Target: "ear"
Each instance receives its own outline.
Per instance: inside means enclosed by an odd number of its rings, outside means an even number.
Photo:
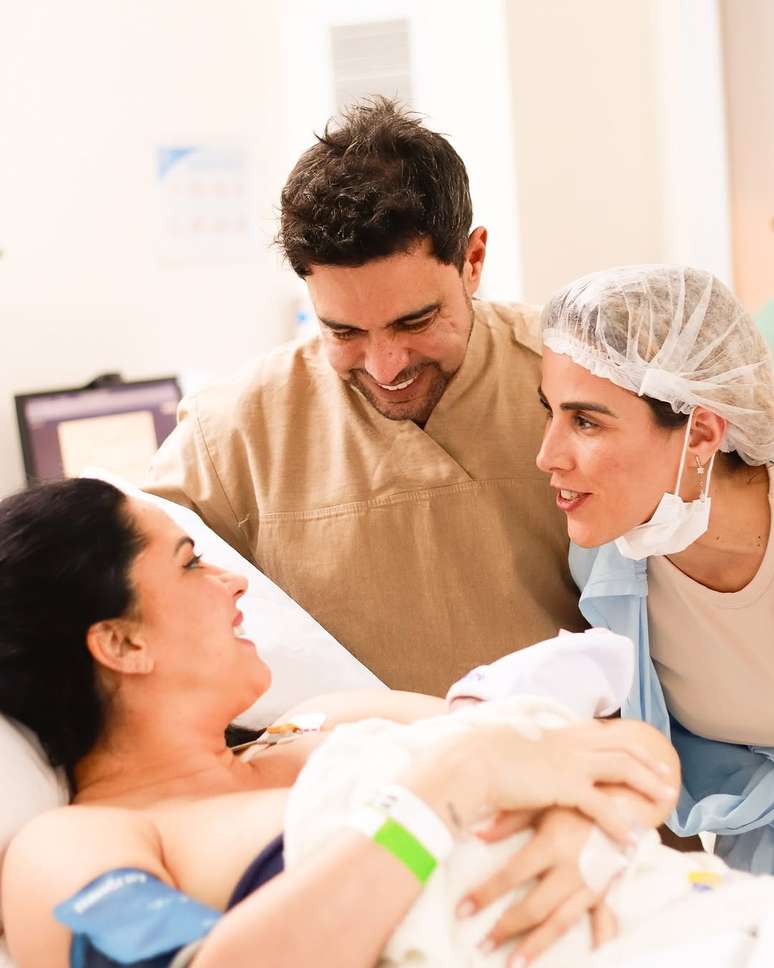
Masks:
[[[472,297],[479,287],[485,259],[488,234],[486,228],[479,226],[470,234],[463,264],[463,283],[468,296]]]
[[[133,629],[132,624],[123,619],[102,621],[94,624],[87,631],[86,644],[93,658],[98,664],[120,673],[130,675],[145,675],[153,671],[155,663],[147,644],[138,629]]]
[[[701,464],[706,464],[719,449],[725,437],[728,422],[722,417],[705,407],[698,407],[694,410],[687,453],[690,463],[694,463],[697,456]]]

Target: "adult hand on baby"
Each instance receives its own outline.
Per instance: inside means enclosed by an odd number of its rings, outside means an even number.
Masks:
[[[535,829],[534,836],[501,870],[476,887],[459,905],[470,913],[530,881],[536,881],[522,899],[505,910],[487,939],[495,946],[517,933],[523,935],[512,963],[527,963],[589,911],[595,945],[607,940],[615,933],[614,918],[602,899],[619,861],[607,842],[584,874],[583,853],[591,835],[598,837],[592,819],[620,841],[628,842],[633,828],[658,824],[672,808],[677,796],[677,769],[672,750],[663,739],[643,724],[619,722],[613,724],[594,722],[546,733],[525,752],[522,747],[513,750],[513,759],[502,775],[496,774],[489,792],[492,805],[519,807],[501,812],[487,827],[476,831],[484,840],[498,840],[530,825]],[[560,805],[544,811],[530,810],[520,788],[531,782],[534,808],[550,803]],[[501,735],[493,745],[493,754],[499,763],[509,737]]]
[[[544,951],[589,911],[591,918],[592,934],[595,947],[614,937],[616,929],[614,917],[602,900],[610,883],[590,887],[583,876],[579,860],[594,825],[575,810],[559,807],[537,814],[526,811],[512,811],[500,814],[492,823],[476,832],[480,838],[491,842],[499,840],[531,825],[535,834],[500,870],[470,891],[457,907],[459,913],[467,916],[530,881],[536,882],[520,900],[506,908],[488,935],[487,941],[494,948],[517,935],[521,937],[515,956],[527,964]]]
[[[609,796],[603,787],[614,785],[628,788],[656,804],[664,804],[664,816],[676,799],[678,791],[666,778],[672,776],[671,768],[651,753],[634,733],[606,728],[599,723],[591,722],[545,732],[539,741],[516,738],[515,731],[502,727],[487,729],[488,754],[489,804],[499,808],[537,809],[553,806],[576,808],[617,841],[629,846],[635,842],[631,819],[615,799]]]

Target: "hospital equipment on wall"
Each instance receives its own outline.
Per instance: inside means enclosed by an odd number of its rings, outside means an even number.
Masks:
[[[15,395],[15,400],[20,440],[28,484],[77,476],[88,466],[101,466],[137,485],[145,478],[149,464],[159,445],[174,428],[181,391],[177,378],[173,376],[127,382],[117,373],[105,373],[81,387],[40,391]]]

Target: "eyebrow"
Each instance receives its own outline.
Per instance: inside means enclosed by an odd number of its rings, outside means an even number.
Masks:
[[[618,420],[618,415],[604,404],[586,401],[565,401],[559,405],[559,409],[563,411],[581,411],[601,413],[612,417]],[[541,388],[539,386],[538,394],[541,401],[545,406],[550,408],[547,400]]]
[[[194,547],[194,540],[187,536],[184,536],[178,540],[175,546],[173,555],[176,555],[181,548],[188,544],[192,547]]]
[[[435,302],[396,318],[385,324],[389,327],[394,327],[418,321],[441,307],[439,302]],[[319,316],[319,321],[329,328],[335,330],[347,330],[361,332],[366,331],[352,324],[342,323]]]

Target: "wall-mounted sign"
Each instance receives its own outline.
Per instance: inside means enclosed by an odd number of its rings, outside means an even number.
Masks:
[[[254,258],[256,246],[250,188],[249,152],[243,147],[216,145],[177,145],[157,148],[157,175],[160,192],[160,257],[162,262],[173,265],[234,263],[250,261]]]

